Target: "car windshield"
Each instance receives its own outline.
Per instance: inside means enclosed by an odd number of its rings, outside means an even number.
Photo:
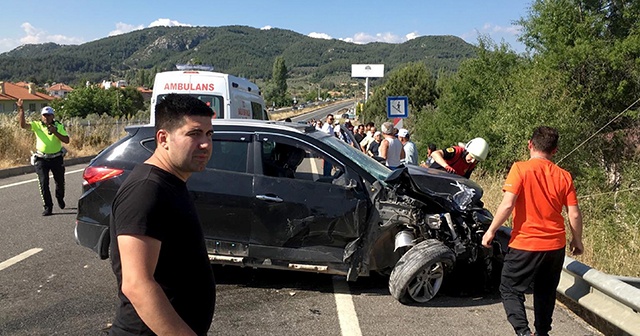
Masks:
[[[321,132],[313,132],[318,134],[317,139],[333,148],[349,158],[360,167],[365,170],[374,177],[383,182],[392,172],[389,168],[343,141],[334,136],[329,136]]]

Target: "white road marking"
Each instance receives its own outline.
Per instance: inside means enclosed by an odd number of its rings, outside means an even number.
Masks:
[[[310,163],[313,176],[313,180],[316,181],[319,176],[319,170],[316,164],[316,160],[312,158],[311,157]]]
[[[336,303],[338,317],[342,336],[361,336],[362,334],[359,324],[358,318],[349,288],[345,280],[334,276],[333,281],[334,292]]]
[[[37,177],[36,179],[32,179],[14,183],[6,185],[0,186],[0,189],[2,189],[20,185],[32,182],[36,182],[38,181]],[[66,172],[65,171],[65,175],[66,175],[83,171],[84,169],[85,168]]]
[[[350,291],[345,279],[334,276],[333,279],[333,288],[336,304],[338,317],[342,336],[362,336],[357,315]],[[311,168],[315,178],[319,174],[319,170],[316,164],[316,160],[312,160],[315,162],[311,162]]]
[[[42,251],[44,249],[40,248],[33,248],[31,249],[26,251],[18,255],[0,263],[0,271],[13,265],[33,255]]]

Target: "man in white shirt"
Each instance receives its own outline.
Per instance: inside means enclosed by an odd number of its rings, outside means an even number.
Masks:
[[[405,157],[402,161],[405,165],[410,164],[414,165],[418,165],[418,157],[417,148],[415,144],[410,139],[410,135],[407,129],[401,128],[398,133],[398,138],[402,144],[405,153]]]
[[[369,131],[366,132],[366,136],[360,141],[360,146],[363,152],[367,153],[369,145],[371,144],[371,142],[375,141],[374,134],[375,134],[377,130],[375,126],[371,125]]]
[[[326,133],[335,136],[334,129],[334,117],[332,114],[328,114],[326,117],[325,123],[323,125],[321,130]]]
[[[334,122],[335,118],[332,114],[328,114],[326,117],[325,123],[323,125],[321,131],[333,136],[336,136],[334,129]],[[330,163],[325,160],[323,164],[323,176],[331,176],[332,168],[332,167],[331,163]]]

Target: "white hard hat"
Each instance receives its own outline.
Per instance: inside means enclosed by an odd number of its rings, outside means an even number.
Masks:
[[[482,138],[478,137],[471,140],[465,145],[465,150],[475,158],[476,160],[481,161],[485,160],[488,154],[489,146],[487,142]]]
[[[49,106],[44,106],[41,111],[41,115],[52,115],[54,114],[54,110],[53,108]]]

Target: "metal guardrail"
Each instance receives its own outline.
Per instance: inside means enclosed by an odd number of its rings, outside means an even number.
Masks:
[[[640,335],[640,290],[612,276],[596,270],[569,257],[565,257],[561,278],[557,291],[608,322],[631,335]]]
[[[640,335],[640,289],[633,286],[640,284],[640,279],[636,278],[612,276],[594,269],[570,257],[565,257],[561,278],[557,290],[562,295],[572,300],[585,309],[596,315],[622,331],[632,335]],[[502,227],[496,235],[496,240],[500,243],[502,251],[506,251],[511,232],[510,228]]]

